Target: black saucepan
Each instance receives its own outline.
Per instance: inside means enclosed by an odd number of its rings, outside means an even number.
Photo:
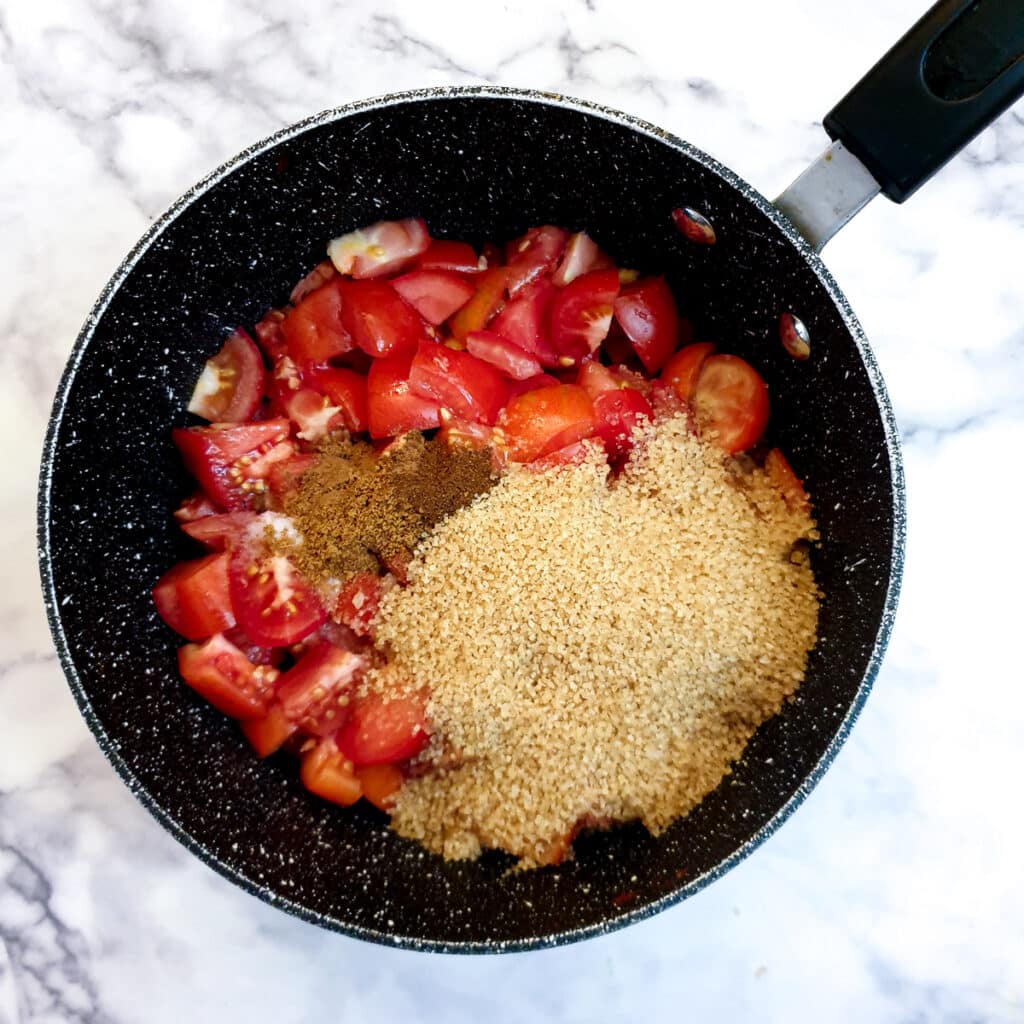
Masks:
[[[564,97],[500,89],[435,89],[350,105],[312,118],[252,147],[189,191],[148,232],[113,276],[82,330],[57,394],[43,458],[39,504],[41,571],[51,627],[72,691],[105,753],[139,799],[188,848],[243,888],[306,919],[359,937],[418,948],[463,951],[520,949],[566,942],[622,926],[689,896],[738,862],[783,821],[820,777],[850,729],[877,672],[895,609],[903,553],[904,495],[896,431],[884,388],[858,322],[810,243],[760,194],[706,155],[649,124]],[[360,806],[344,813],[306,794],[287,755],[257,762],[234,726],[180,684],[175,668],[176,639],[155,615],[148,592],[158,575],[189,551],[169,515],[189,486],[169,440],[171,427],[186,422],[185,405],[198,369],[227,330],[284,301],[292,283],[322,258],[325,240],[369,221],[422,215],[436,237],[500,241],[546,221],[589,232],[623,265],[664,272],[701,338],[716,339],[756,365],[770,385],[773,435],[813,494],[824,541],[813,559],[823,592],[819,640],[797,698],[758,731],[735,771],[691,814],[656,840],[632,825],[581,839],[575,860],[554,869],[514,873],[497,853],[471,863],[445,863],[390,833],[382,816]],[[986,5],[950,0],[939,4],[826,121],[862,189],[864,167],[892,198],[902,199],[1022,90],[1022,19],[1000,0]],[[821,237],[865,197],[845,180],[831,181],[826,161],[822,181],[790,195],[787,208]],[[778,323],[784,312],[800,318],[810,335],[812,356],[798,363],[780,345]],[[689,206],[713,224],[715,245],[690,242],[675,229],[668,211]]]

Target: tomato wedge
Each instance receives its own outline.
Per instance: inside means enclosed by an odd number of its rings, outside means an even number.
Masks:
[[[359,279],[384,277],[401,271],[429,249],[431,241],[425,222],[419,217],[395,221],[381,221],[333,239],[328,246],[328,256],[339,273]]]
[[[568,232],[561,228],[547,225],[536,228],[531,228],[523,236],[510,242],[507,247],[508,289],[510,296],[514,297],[523,289],[555,268],[562,256],[569,238]]]
[[[263,532],[275,526],[275,515],[268,513],[261,517],[250,529],[248,536],[232,555],[228,574],[231,602],[240,625],[254,643],[268,647],[287,646],[297,642],[314,631],[327,618],[317,594],[286,556],[272,553],[266,549]]]
[[[214,424],[209,427],[179,428],[172,429],[172,437],[180,452],[186,467],[198,481],[207,495],[222,509],[232,511],[251,507],[267,489],[266,479],[273,465],[290,458],[297,452],[295,446],[289,439],[289,421],[279,417],[273,420],[235,425]]]
[[[670,358],[678,342],[679,319],[674,299],[664,279],[658,277],[645,279],[624,287],[614,304],[615,317],[647,371],[652,374],[660,371]]]
[[[342,317],[346,327],[358,347],[372,357],[383,358],[411,353],[419,342],[427,337],[425,320],[395,290],[388,281],[346,281],[342,283],[344,300]]]
[[[249,419],[256,410],[263,395],[265,373],[261,354],[254,341],[244,329],[238,327],[227,339],[218,353],[207,361],[194,389],[188,405],[188,411],[209,421],[226,422],[239,422]]]
[[[597,434],[601,439],[612,462],[620,462],[626,459],[634,447],[633,431],[638,424],[653,419],[652,406],[640,391],[630,388],[621,388],[600,394],[594,400],[594,420]]]
[[[341,423],[352,433],[358,433],[366,430],[368,422],[367,403],[367,377],[348,368],[328,367],[312,369],[306,375],[311,387],[325,395],[329,400],[330,404],[339,410]]]
[[[484,329],[504,305],[507,270],[503,267],[494,267],[479,274],[475,281],[475,291],[471,298],[453,317],[450,325],[452,336],[457,340],[464,340],[469,333]]]
[[[491,323],[490,330],[527,352],[535,355],[544,367],[553,368],[560,366],[558,355],[548,338],[548,312],[559,290],[546,279],[542,279],[506,305],[502,311]]]
[[[593,271],[578,277],[559,291],[551,306],[549,317],[551,343],[559,357],[560,365],[567,365],[566,359],[578,362],[598,349],[608,333],[612,321],[613,305],[620,288],[617,270]]]
[[[320,736],[327,735],[337,730],[347,717],[356,680],[366,667],[366,658],[326,642],[320,642],[301,657],[296,665],[282,675],[277,684],[277,696],[286,717],[305,733]]]
[[[287,345],[281,327],[287,311],[280,309],[270,309],[255,326],[256,339],[260,347],[271,362],[275,362],[287,354]]]
[[[410,366],[409,385],[412,392],[422,398],[434,401],[457,417],[493,425],[509,396],[504,378],[495,368],[467,352],[456,351],[433,342],[422,342],[418,348]]]
[[[380,577],[373,573],[363,572],[355,575],[343,584],[338,596],[333,618],[338,622],[348,627],[359,636],[373,636],[373,622],[379,608],[382,592],[382,582]]]
[[[200,559],[180,562],[163,575],[153,588],[152,595],[158,614],[168,626],[189,640],[201,640],[234,626],[236,620],[229,592],[228,579],[229,554],[210,554]]]
[[[471,332],[466,338],[466,346],[469,353],[493,366],[506,376],[514,380],[525,380],[543,373],[543,369],[537,357],[492,331],[484,330]]]
[[[437,270],[415,270],[393,280],[392,284],[396,292],[408,303],[429,323],[436,326],[449,318],[473,296],[475,289],[458,274]]]
[[[300,779],[307,790],[322,798],[341,806],[349,806],[359,800],[362,794],[361,785],[352,765],[337,747],[334,737],[327,737],[319,742],[315,748],[303,755],[300,768]]]
[[[415,395],[410,389],[409,380],[412,358],[407,355],[386,359],[374,360],[367,378],[367,398],[369,433],[372,438],[381,439],[396,436],[411,430],[424,430],[438,427],[440,423],[440,402]]]
[[[321,286],[337,276],[337,272],[329,259],[318,264],[295,285],[290,293],[289,300],[292,304],[297,304]]]
[[[216,514],[219,510],[206,495],[199,491],[183,501],[173,514],[174,518],[181,524],[189,523],[207,516]]]
[[[564,286],[586,273],[611,264],[603,255],[595,242],[584,232],[577,232],[570,237],[561,260],[552,277],[553,284]]]
[[[272,500],[267,503],[274,507],[287,494],[295,490],[298,486],[304,473],[317,461],[317,457],[311,453],[300,453],[287,460],[277,463],[271,468],[267,480],[268,491]]]
[[[260,758],[265,758],[277,751],[297,730],[297,726],[287,718],[279,704],[271,704],[264,715],[257,717],[244,718],[239,724],[244,735]]]
[[[363,766],[355,773],[361,785],[363,798],[383,812],[390,813],[396,796],[404,781],[403,773],[396,765],[387,763]]]
[[[660,379],[673,387],[681,399],[688,402],[691,398],[696,384],[697,377],[706,358],[713,353],[715,345],[706,342],[687,345],[674,354],[660,374]]]
[[[257,666],[278,667],[284,658],[285,652],[283,648],[274,648],[260,646],[254,643],[241,628],[236,626],[223,632],[223,636],[242,652],[251,663]]]
[[[288,353],[298,366],[325,363],[329,360],[349,352],[355,345],[343,317],[343,299],[340,280],[335,278],[308,294],[293,308],[287,312],[281,323],[281,331],[287,346]]]
[[[484,269],[481,265],[480,260],[472,246],[463,242],[447,240],[433,240],[429,246],[416,260],[416,266],[425,270],[434,270],[449,271],[459,274],[472,274]]]
[[[705,359],[699,372],[691,400],[698,426],[702,432],[713,436],[714,443],[728,453],[746,450],[759,440],[766,428],[769,416],[769,403],[766,385],[756,370],[740,357],[732,355],[712,355]]]
[[[357,767],[404,761],[414,756],[422,750],[429,738],[426,716],[426,695],[422,693],[384,696],[375,691],[355,702],[348,720],[337,734],[338,749]]]
[[[509,402],[502,414],[500,424],[506,436],[510,456],[517,462],[529,462],[591,436],[595,431],[593,402],[585,390],[577,385],[557,385],[527,392],[516,397]]]
[[[237,545],[256,518],[256,513],[249,511],[239,511],[211,515],[189,522],[182,523],[182,530],[191,537],[210,549],[221,551],[232,548]]]
[[[263,714],[266,710],[277,670],[254,666],[241,651],[219,633],[202,644],[187,644],[178,651],[179,670],[185,682],[221,712],[234,718],[249,718]]]
[[[797,476],[785,455],[777,448],[773,448],[767,454],[764,467],[771,482],[779,492],[788,507],[795,512],[810,512],[811,502],[802,482]]]

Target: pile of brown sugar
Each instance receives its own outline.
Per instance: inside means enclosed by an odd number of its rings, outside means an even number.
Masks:
[[[640,820],[655,834],[696,805],[725,776],[753,733],[800,684],[816,633],[819,594],[807,558],[793,556],[794,545],[818,537],[809,514],[788,508],[760,469],[735,479],[718,452],[692,436],[680,417],[661,425],[639,460],[610,487],[601,454],[583,465],[538,474],[515,466],[487,495],[445,519],[420,546],[410,568],[411,586],[386,594],[377,621],[377,635],[393,652],[391,670],[430,687],[434,737],[421,758],[427,771],[404,783],[391,826],[447,858],[473,858],[484,848],[500,847],[522,858],[523,866],[543,862],[552,841],[564,836],[581,820]]]
[[[393,443],[378,457],[368,444],[336,438],[328,439],[319,449],[315,463],[302,475],[298,488],[285,499],[285,509],[304,539],[302,545],[290,546],[287,552],[307,578],[318,583],[328,579],[343,580],[360,571],[376,572],[381,562],[386,565],[409,558],[417,542],[431,527],[493,486],[490,451],[476,451],[425,439],[421,433],[411,431]]]

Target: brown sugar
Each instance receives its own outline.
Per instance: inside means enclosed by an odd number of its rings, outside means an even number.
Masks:
[[[754,468],[737,487],[719,452],[693,437],[680,417],[662,425],[612,487],[600,453],[583,465],[538,473],[515,466],[486,496],[446,518],[421,544],[409,569],[411,585],[386,594],[377,621],[377,634],[394,655],[389,670],[430,688],[434,737],[420,761],[429,770],[408,779],[400,791],[391,826],[448,858],[475,857],[483,847],[505,848],[530,866],[582,820],[640,820],[655,834],[692,808],[722,780],[756,728],[799,686],[816,633],[819,594],[808,562],[789,558],[794,547],[818,537],[808,512],[788,508],[763,471]]]

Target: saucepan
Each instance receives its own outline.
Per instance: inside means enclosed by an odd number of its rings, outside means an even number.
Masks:
[[[227,878],[270,903],[330,929],[389,944],[446,951],[500,951],[564,943],[624,926],[690,896],[742,860],[783,822],[822,776],[855,721],[876,675],[895,614],[904,550],[904,486],[896,427],[882,379],[857,319],[817,253],[833,232],[879,191],[899,203],[1024,91],[1024,7],[1012,0],[941,0],[824,119],[832,145],[774,204],[708,155],[647,122],[564,96],[499,88],[428,89],[353,104],[317,115],[252,146],[191,189],[160,218],[118,268],[85,323],[59,387],[43,455],[38,509],[41,577],[53,636],[74,696],[107,757],[140,800],[177,839]],[[632,825],[579,839],[575,860],[543,870],[511,871],[508,858],[491,853],[474,862],[444,862],[390,832],[381,814],[361,806],[344,813],[305,794],[287,759],[255,760],[233,725],[180,684],[175,669],[175,639],[154,613],[149,588],[186,551],[169,515],[188,487],[170,441],[171,427],[181,424],[197,369],[228,328],[252,323],[322,257],[324,240],[377,219],[423,216],[435,237],[502,241],[544,222],[587,231],[622,265],[664,274],[701,338],[715,340],[755,364],[770,386],[773,436],[813,495],[823,541],[812,557],[822,591],[820,634],[803,686],[782,712],[759,729],[736,768],[696,810],[657,838]],[[794,360],[782,340],[809,345],[810,358]],[[682,235],[669,214],[686,209]]]

